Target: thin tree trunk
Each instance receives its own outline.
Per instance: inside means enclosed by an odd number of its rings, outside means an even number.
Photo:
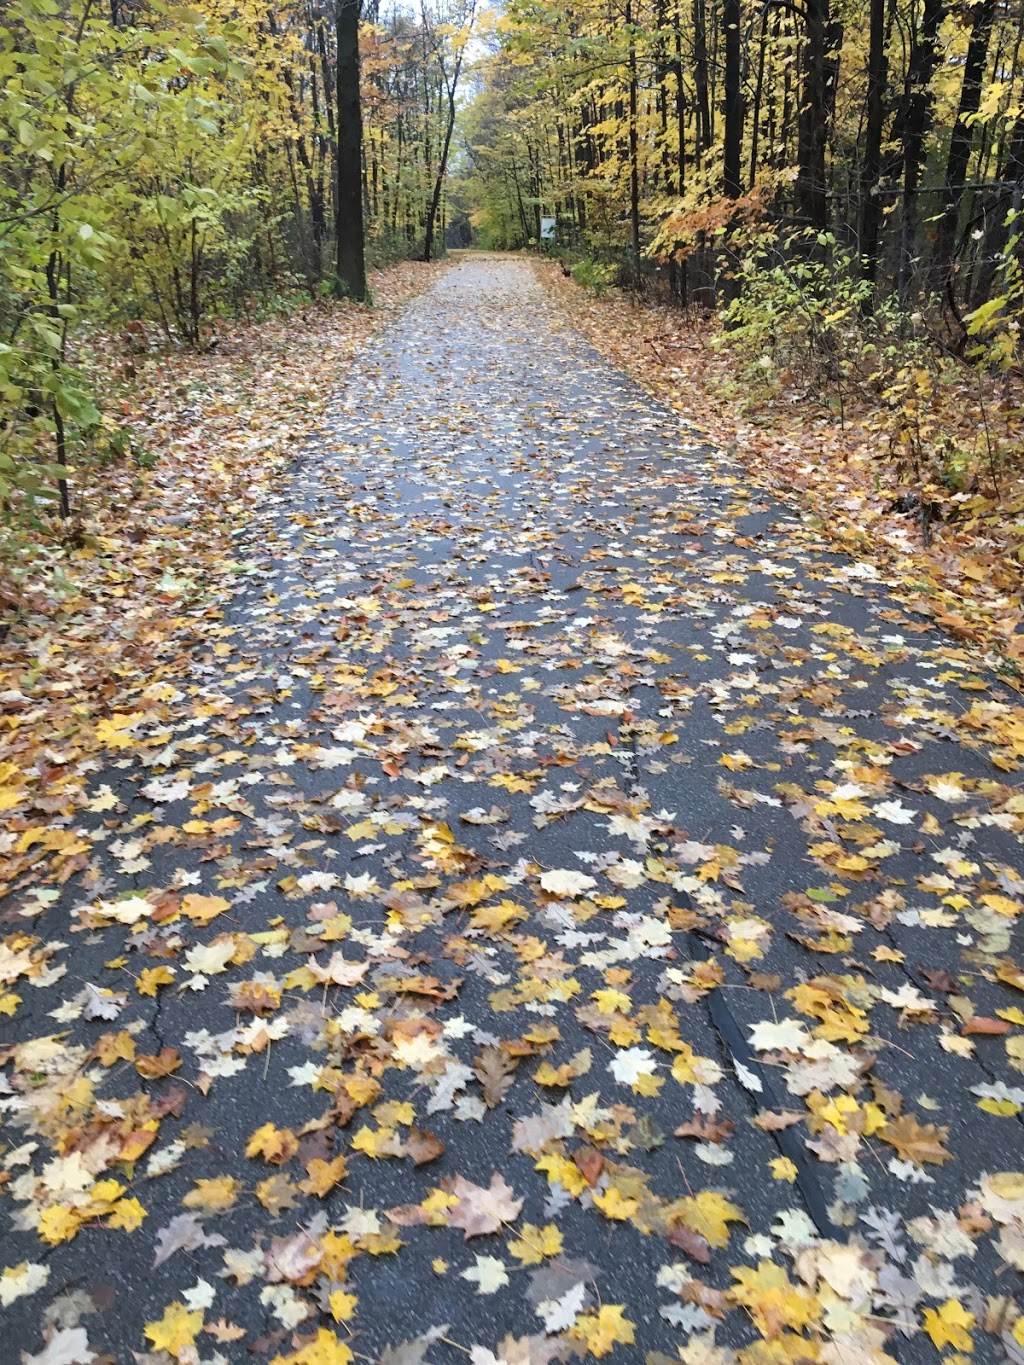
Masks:
[[[686,172],[685,168],[686,156],[686,141],[685,124],[686,108],[683,75],[681,35],[681,18],[679,0],[676,0],[674,19],[674,57],[673,70],[676,86],[675,112],[677,128],[677,193],[681,199],[685,191]]]
[[[693,0],[692,12],[694,35],[694,73],[696,98],[697,130],[696,145],[698,166],[700,163],[700,153],[710,148],[713,138],[710,107],[705,0]]]
[[[804,11],[805,20],[804,69],[798,124],[798,172],[796,184],[797,213],[806,225],[820,231],[827,227],[828,213],[825,159],[827,114],[826,63],[826,32],[828,25],[828,0],[806,0]]]
[[[630,267],[634,280],[639,280],[640,263],[639,153],[638,144],[638,80],[635,35],[633,31],[633,14],[631,0],[626,1],[625,20],[629,33],[628,65],[629,69],[629,112],[628,135],[630,184]]]
[[[957,227],[973,140],[973,119],[979,108],[991,32],[995,11],[995,0],[979,0],[974,10],[956,121],[951,136],[945,176],[945,190],[942,215],[939,222],[934,251],[937,287],[946,293],[955,312],[956,306],[953,294]]]
[[[362,184],[362,125],[360,89],[359,30],[360,0],[335,0],[336,4],[337,190],[335,233],[336,243],[336,269],[335,292],[338,297],[346,296],[360,301],[366,298]]]
[[[905,305],[910,295],[915,255],[918,205],[917,198],[933,104],[930,86],[938,60],[938,33],[947,0],[924,0],[920,32],[911,54],[901,107],[892,131],[893,140],[902,143],[903,176],[903,207],[900,232],[900,255],[896,287],[901,301]]]
[[[740,0],[723,0],[722,10],[725,68],[724,78],[725,118],[723,165],[723,182],[726,198],[735,199],[742,193],[741,176],[741,156],[744,108],[741,76],[740,25],[741,19]]]
[[[882,140],[885,114],[884,98],[887,78],[887,62],[885,48],[885,26],[886,0],[870,0],[868,74],[866,97],[867,102],[864,157],[860,182],[861,210],[859,241],[862,277],[873,284],[877,276],[882,210],[879,188]]]
[[[444,138],[425,226],[423,261],[428,262],[432,259],[435,224],[446,172],[451,140],[455,124],[456,112],[454,86],[449,92],[447,121]],[[455,80],[458,74],[456,70]]]

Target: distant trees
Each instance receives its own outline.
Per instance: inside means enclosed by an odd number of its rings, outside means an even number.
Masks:
[[[70,511],[67,471],[81,453],[106,438],[103,416],[77,359],[77,341],[91,328],[150,323],[171,343],[204,346],[219,315],[314,293],[366,297],[366,263],[429,254],[446,214],[445,174],[459,79],[474,9],[466,0],[425,0],[420,13],[361,0],[200,0],[188,7],[171,0],[6,0],[0,32],[0,507],[10,518],[56,496],[64,512]]]
[[[759,222],[790,243],[799,232],[818,255],[844,251],[853,261],[852,272],[884,297],[896,290],[906,306],[934,299],[954,322],[1006,284],[1007,250],[1020,251],[1011,218],[1020,208],[1024,143],[1024,28],[1019,7],[996,0],[830,0],[621,0],[624,8],[606,0],[508,0],[485,85],[465,119],[465,170],[479,225],[491,241],[513,244],[531,239],[534,204],[558,216],[563,241],[629,263],[639,228],[645,254],[671,262],[679,289],[687,289],[687,268],[705,278],[712,247],[719,281],[728,278],[730,249],[742,250],[741,223]]]

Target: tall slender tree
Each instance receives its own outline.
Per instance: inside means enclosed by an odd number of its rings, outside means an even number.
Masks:
[[[336,143],[335,294],[363,301],[366,296],[362,171],[362,119],[359,40],[360,0],[335,0],[336,58]]]

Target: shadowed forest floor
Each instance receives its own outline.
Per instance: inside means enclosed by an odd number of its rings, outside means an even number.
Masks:
[[[367,349],[305,452],[238,530],[233,598],[197,624],[201,643],[162,660],[129,709],[106,718],[84,808],[12,824],[5,855],[52,854],[17,880],[4,910],[0,1197],[7,1222],[0,1295],[11,1358],[48,1365],[88,1362],[533,1362],[593,1358],[703,1365],[1024,1359],[1024,1322],[1013,1299],[1024,1264],[1024,968],[1020,964],[1023,723],[1017,698],[968,652],[889,595],[874,566],[839,555],[797,508],[772,501],[731,462],[596,354],[525,262],[465,259],[447,270]]]

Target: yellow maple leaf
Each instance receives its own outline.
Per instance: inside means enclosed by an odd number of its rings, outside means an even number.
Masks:
[[[724,754],[717,761],[719,765],[727,767],[730,771],[741,771],[750,767],[753,765],[753,760],[745,753],[741,751]]]
[[[204,1316],[202,1310],[189,1311],[183,1302],[175,1301],[168,1305],[162,1318],[144,1324],[144,1334],[152,1343],[154,1350],[164,1350],[179,1360],[186,1349],[192,1346],[203,1325]]]
[[[51,1245],[56,1245],[62,1242],[72,1240],[81,1226],[82,1220],[80,1213],[76,1210],[62,1205],[54,1205],[42,1210],[36,1229],[41,1239]]]
[[[512,924],[526,918],[529,912],[523,907],[510,900],[506,899],[495,905],[477,908],[472,913],[469,926],[475,930],[483,930],[490,933],[498,933],[507,928]]]
[[[969,1352],[973,1351],[973,1339],[969,1333],[976,1320],[975,1315],[967,1311],[958,1300],[950,1298],[937,1310],[928,1308],[924,1310],[924,1329],[937,1349],[941,1349],[944,1345],[952,1345],[955,1350]]]
[[[389,1145],[395,1137],[395,1128],[387,1128],[373,1129],[364,1124],[353,1137],[350,1144],[353,1150],[360,1151],[372,1158],[392,1154],[387,1150]]]
[[[547,1174],[550,1185],[560,1184],[570,1195],[577,1196],[587,1187],[586,1179],[574,1162],[557,1153],[550,1153],[542,1156],[535,1164],[535,1168]]]
[[[328,1231],[322,1239],[320,1244],[322,1255],[319,1271],[333,1281],[339,1281],[345,1278],[348,1265],[357,1254],[355,1246],[348,1236]]]
[[[94,1046],[94,1051],[97,1058],[104,1066],[112,1066],[118,1060],[133,1060],[136,1054],[136,1044],[131,1034],[123,1030],[116,1034],[108,1033],[101,1036]]]
[[[415,1111],[412,1103],[390,1100],[377,1105],[373,1111],[374,1117],[381,1126],[394,1127],[400,1124],[410,1125],[415,1122]]]
[[[93,1214],[106,1214],[125,1192],[126,1187],[114,1178],[107,1178],[94,1184],[88,1193],[89,1197],[88,1213]]]
[[[562,1233],[554,1224],[547,1224],[542,1228],[528,1223],[523,1226],[521,1237],[508,1242],[509,1252],[525,1265],[537,1265],[547,1256],[556,1256],[561,1253],[563,1245]]]
[[[634,1080],[631,1087],[634,1092],[645,1097],[656,1097],[665,1082],[665,1078],[650,1073],[642,1072]]]
[[[697,1083],[697,1074],[694,1064],[697,1059],[689,1045],[683,1043],[678,1055],[673,1059],[672,1072],[673,1077],[679,1084]]]
[[[603,1305],[597,1314],[586,1314],[579,1317],[569,1334],[575,1338],[586,1341],[589,1352],[599,1358],[609,1354],[616,1344],[633,1345],[635,1338],[635,1324],[624,1317],[624,1305]]]
[[[746,1222],[741,1210],[722,1195],[711,1191],[703,1191],[698,1194],[678,1200],[672,1207],[675,1221],[681,1222],[692,1231],[703,1237],[712,1247],[720,1249],[727,1245],[729,1239],[728,1222]]]
[[[230,908],[230,902],[225,898],[214,895],[204,895],[193,893],[187,895],[183,898],[181,906],[182,912],[197,924],[202,925],[208,924],[216,917]]]
[[[731,1272],[737,1282],[730,1291],[730,1296],[736,1304],[748,1309],[755,1325],[763,1337],[770,1340],[779,1336],[785,1327],[798,1332],[812,1323],[819,1309],[818,1301],[812,1293],[792,1283],[784,1269],[766,1260],[761,1260],[756,1270],[748,1267],[733,1268]]]
[[[627,1221],[636,1211],[639,1206],[639,1200],[632,1197],[624,1197],[616,1187],[612,1186],[604,1193],[593,1193],[592,1198],[594,1203],[609,1220]]]
[[[769,1161],[768,1165],[774,1179],[794,1183],[798,1174],[798,1170],[794,1162],[789,1157],[779,1157]]]
[[[350,1099],[359,1107],[363,1107],[373,1102],[380,1093],[381,1088],[380,1084],[375,1078],[363,1075],[355,1075],[346,1079],[344,1087]]]
[[[346,1157],[342,1154],[331,1160],[312,1157],[307,1167],[308,1180],[300,1182],[299,1187],[305,1192],[322,1198],[345,1177],[347,1164]]]
[[[146,968],[141,971],[136,983],[136,990],[140,995],[155,997],[160,986],[174,983],[175,974],[172,968],[162,965],[154,968]]]
[[[197,1180],[194,1188],[183,1197],[181,1202],[184,1207],[216,1212],[228,1209],[234,1205],[240,1192],[244,1187],[242,1183],[229,1175]]]
[[[353,1316],[358,1300],[358,1296],[348,1293],[343,1290],[336,1290],[329,1295],[328,1302],[334,1321],[338,1322],[349,1321]]]
[[[132,1196],[118,1200],[114,1205],[106,1224],[107,1228],[114,1228],[130,1232],[136,1231],[147,1215],[146,1211],[137,1198]]]
[[[102,719],[96,724],[95,739],[99,744],[112,749],[120,749],[130,747],[135,741],[129,731],[145,719],[145,712],[115,713],[108,719]]]
[[[262,1155],[269,1163],[282,1164],[293,1156],[298,1149],[298,1140],[289,1129],[279,1130],[271,1123],[265,1123],[253,1133],[245,1149],[245,1155],[250,1158]]]
[[[617,1047],[628,1047],[640,1042],[642,1035],[641,1031],[632,1021],[616,1013],[613,1017],[608,1033],[609,1040]],[[654,1078],[660,1081],[663,1078]]]
[[[604,1015],[609,1015],[619,1011],[628,1015],[632,1007],[632,1000],[628,995],[621,991],[613,989],[601,989],[591,992],[591,998],[597,1006],[599,1012]]]

